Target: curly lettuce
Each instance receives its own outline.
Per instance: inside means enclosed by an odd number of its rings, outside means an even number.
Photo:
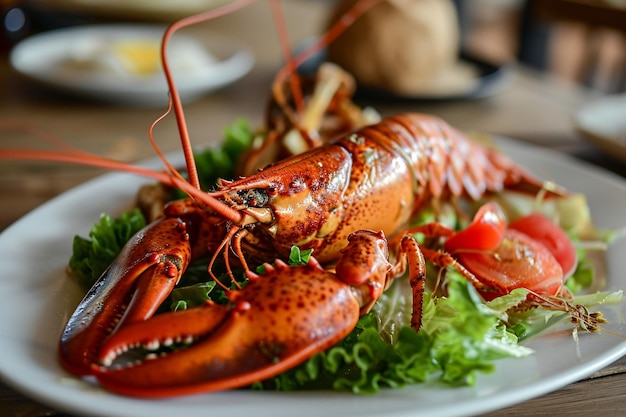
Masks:
[[[412,384],[421,383],[433,378],[451,386],[473,385],[478,373],[488,373],[494,370],[494,360],[507,357],[519,357],[531,354],[531,350],[518,344],[516,335],[507,331],[499,319],[501,312],[484,304],[470,283],[455,274],[451,274],[447,298],[432,298],[426,293],[424,300],[423,328],[418,332],[407,326],[404,318],[410,314],[410,303],[406,292],[407,282],[399,282],[386,292],[373,311],[362,317],[353,332],[340,343],[326,351],[316,355],[301,365],[269,380],[253,385],[254,389],[290,390],[317,389],[347,390],[359,394],[377,393],[381,388],[397,388]]]
[[[73,252],[68,264],[72,275],[83,288],[90,288],[119,253],[128,240],[146,225],[146,220],[140,210],[136,209],[125,213],[115,219],[106,214],[102,214],[98,222],[93,225],[89,233],[89,238],[75,236],[73,242]]]

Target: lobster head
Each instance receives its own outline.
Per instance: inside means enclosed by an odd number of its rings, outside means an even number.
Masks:
[[[236,207],[240,207],[243,215],[238,227],[246,228],[249,232],[242,244],[258,249],[265,246],[274,254],[278,253],[286,257],[294,245],[304,249],[314,249],[317,259],[323,262],[336,258],[337,253],[346,243],[347,234],[338,233],[345,217],[344,207],[346,191],[350,182],[351,160],[346,150],[338,146],[332,146],[324,152],[314,150],[305,157],[297,156],[267,167],[254,176],[231,182],[222,182],[217,193]]]

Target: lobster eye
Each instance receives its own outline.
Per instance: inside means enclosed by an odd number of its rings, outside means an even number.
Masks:
[[[277,189],[275,186],[271,185],[267,187],[266,191],[268,196],[272,196],[272,197],[277,195],[278,193]]]
[[[263,189],[252,189],[250,190],[241,190],[237,192],[237,194],[243,204],[249,207],[262,207],[268,202],[269,198],[268,193]]]

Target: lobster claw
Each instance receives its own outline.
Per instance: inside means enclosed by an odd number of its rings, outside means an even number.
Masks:
[[[169,294],[188,265],[191,254],[191,248],[186,223],[178,218],[166,217],[147,226],[133,237],[117,258],[98,280],[81,301],[67,323],[61,336],[59,350],[60,361],[64,368],[76,375],[92,375],[92,366],[96,361],[102,344],[109,335],[124,324],[144,320],[151,316]]]
[[[231,302],[225,305],[209,304],[177,312],[158,315],[148,321],[129,324],[114,334],[102,349],[101,361],[108,364],[114,355],[138,344],[150,348],[175,340],[198,340],[188,347],[157,358],[119,369],[105,368],[96,371],[96,377],[103,386],[113,391],[132,396],[155,397],[187,394],[240,387],[268,378],[289,369],[316,353],[337,343],[353,329],[359,317],[359,305],[350,288],[313,261],[296,269],[279,262],[265,275],[248,284],[243,290],[231,293]]]
[[[266,273],[261,276],[251,273],[251,282],[241,290],[230,292],[228,304],[220,305],[212,303],[177,312],[161,314],[146,321],[128,324],[112,335],[101,351],[100,361],[104,366],[93,370],[97,379],[104,387],[121,394],[143,397],[158,397],[190,394],[241,387],[272,377],[293,367],[342,340],[353,330],[361,314],[361,306],[372,304],[370,298],[380,296],[386,284],[387,274],[391,269],[387,259],[387,243],[382,233],[360,232],[380,250],[374,251],[361,247],[364,239],[358,236],[351,239],[352,250],[346,249],[337,269],[342,271],[348,283],[331,272],[324,270],[313,257],[305,266],[291,267],[280,261],[273,266],[266,265]],[[188,347],[126,367],[108,366],[118,354],[138,345],[150,350],[171,341],[189,343]],[[370,254],[370,260],[362,263],[363,257],[356,252]],[[365,275],[349,277],[353,272]]]

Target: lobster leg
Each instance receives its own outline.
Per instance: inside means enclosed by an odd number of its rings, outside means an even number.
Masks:
[[[127,324],[112,335],[101,351],[100,361],[104,366],[94,371],[99,382],[108,389],[127,395],[145,397],[158,397],[188,394],[241,387],[269,378],[287,370],[339,342],[353,330],[360,316],[370,308],[398,272],[388,261],[387,241],[381,232],[359,231],[350,236],[349,243],[336,267],[336,274],[323,269],[313,257],[307,265],[291,267],[278,260],[274,266],[266,265],[267,272],[260,276],[249,272],[251,280],[242,290],[231,291],[228,304],[220,305],[212,303],[178,312],[161,314],[146,321]],[[153,349],[171,340],[180,340],[190,344],[188,347],[126,367],[109,366],[118,353],[139,345],[147,349]],[[415,272],[418,281],[423,279],[423,266],[409,266],[409,272]],[[408,256],[417,263],[424,258]],[[408,248],[412,238],[406,238]]]
[[[422,320],[423,298],[426,281],[426,266],[424,254],[417,241],[411,235],[405,235],[402,239],[400,257],[398,265],[408,268],[409,280],[413,295],[412,307],[411,327],[418,332],[421,328]]]
[[[97,360],[97,356],[104,341],[115,329],[125,323],[144,320],[153,315],[155,311],[177,283],[189,262],[191,254],[191,248],[186,223],[178,218],[165,217],[148,226],[134,236],[117,258],[87,293],[70,318],[61,336],[59,350],[61,364],[69,371],[77,375],[87,375],[92,373],[92,366]]]

